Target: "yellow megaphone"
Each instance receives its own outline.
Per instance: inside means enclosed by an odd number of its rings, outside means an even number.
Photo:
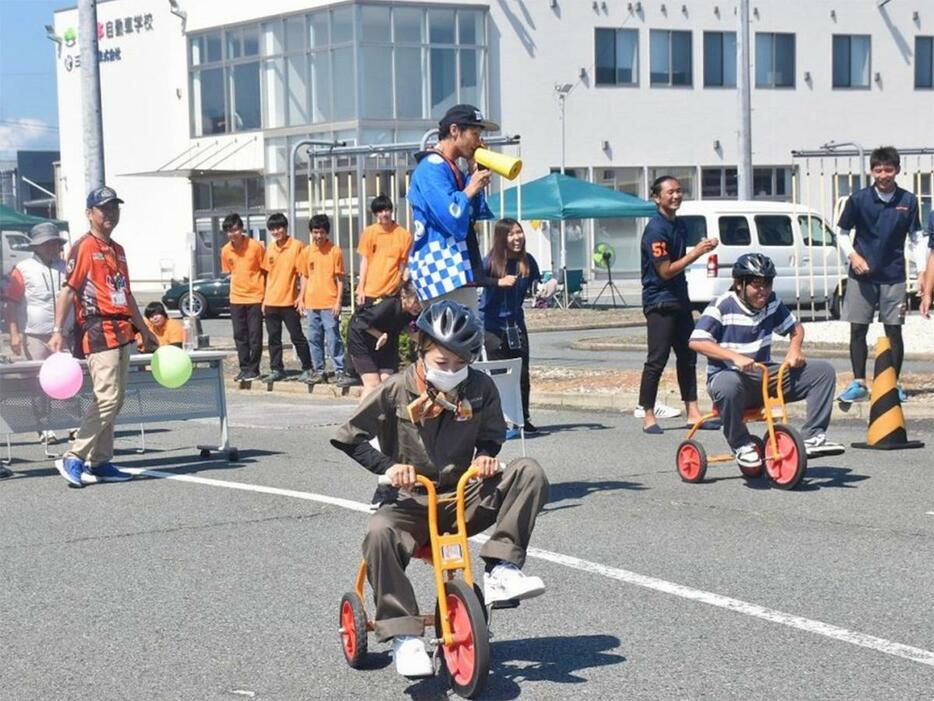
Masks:
[[[516,179],[522,168],[522,163],[521,159],[516,158],[499,153],[491,151],[485,148],[478,148],[474,154],[474,159],[478,164],[491,170],[510,180]]]

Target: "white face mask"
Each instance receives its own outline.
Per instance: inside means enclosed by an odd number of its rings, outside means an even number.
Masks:
[[[447,371],[436,368],[425,362],[425,378],[427,382],[443,392],[448,392],[452,390],[468,378],[468,366],[464,365],[460,370],[454,371]]]

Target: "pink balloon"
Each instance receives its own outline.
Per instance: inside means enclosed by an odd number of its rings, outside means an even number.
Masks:
[[[58,352],[48,357],[42,364],[39,374],[39,381],[42,388],[47,395],[54,399],[64,400],[72,398],[80,391],[83,381],[83,372],[79,362],[68,353]]]

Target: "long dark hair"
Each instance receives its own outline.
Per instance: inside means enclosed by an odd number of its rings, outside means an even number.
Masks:
[[[507,273],[507,261],[509,254],[507,245],[508,235],[514,226],[522,228],[518,221],[508,218],[503,218],[496,222],[494,228],[492,248],[489,255],[490,261],[490,275],[494,278],[503,278]],[[521,277],[528,276],[530,268],[524,242],[523,248],[518,257],[517,275]]]

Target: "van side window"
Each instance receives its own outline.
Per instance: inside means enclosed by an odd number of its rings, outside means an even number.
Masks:
[[[707,237],[706,217],[702,216],[690,215],[688,216],[678,216],[679,221],[683,222],[687,231],[686,247],[691,247],[696,245],[703,239]]]
[[[719,238],[721,243],[725,245],[742,246],[747,246],[751,244],[751,234],[747,219],[743,216],[723,216],[719,218]]]
[[[812,216],[799,216],[798,219],[804,245],[809,246],[836,246],[837,244],[835,235],[819,218]]]
[[[756,215],[755,220],[758,233],[759,244],[762,246],[792,246],[794,242],[793,238],[792,225],[790,217],[782,215]]]
[[[8,234],[4,237],[6,238],[10,249],[16,251],[30,251],[30,239],[26,236],[15,234]]]

